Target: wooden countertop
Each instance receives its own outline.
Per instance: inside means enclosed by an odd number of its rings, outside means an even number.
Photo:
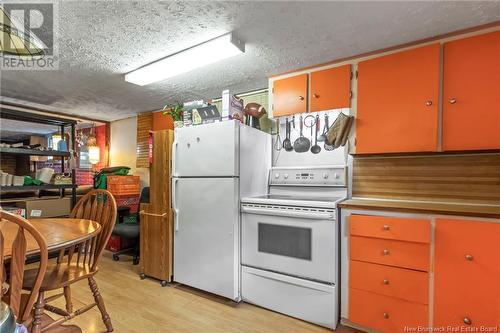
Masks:
[[[363,198],[354,198],[352,199],[347,199],[339,204],[340,208],[353,209],[357,209],[378,210],[404,212],[428,214],[437,214],[452,215],[469,216],[489,218],[500,218],[500,205],[463,204],[457,203],[444,203],[402,200],[387,200]]]

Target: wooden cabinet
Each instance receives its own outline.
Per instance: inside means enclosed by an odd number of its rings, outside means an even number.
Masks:
[[[310,78],[311,82],[310,87],[310,111],[312,112],[350,107],[350,93],[351,65],[345,65],[310,73]]]
[[[500,149],[500,31],[444,43],[443,111],[443,150],[452,150]]]
[[[479,328],[483,326],[494,327],[500,325],[500,223],[494,223],[469,220],[437,219],[436,223],[435,244],[434,308],[434,326],[459,326]]]
[[[356,153],[418,152],[437,151],[438,133],[438,112],[440,44],[431,45],[392,54],[360,62],[358,68],[358,95]]]
[[[172,276],[173,256],[173,229],[172,224],[173,216],[171,208],[171,199],[170,195],[171,187],[170,183],[173,134],[173,130],[163,130],[153,132],[153,159],[150,168],[150,204],[141,204],[140,225],[141,223],[140,238],[141,259],[140,264],[141,274],[161,280],[163,285],[170,281]]]
[[[307,111],[308,74],[303,74],[274,81],[273,88],[273,116],[276,117],[290,115],[298,113],[303,113]]]

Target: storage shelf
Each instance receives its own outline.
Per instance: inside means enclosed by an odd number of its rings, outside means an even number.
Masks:
[[[64,189],[76,187],[78,185],[68,184],[63,185],[47,184],[49,185],[29,186],[3,186],[1,187],[1,191],[7,192],[8,191],[28,191],[38,190],[59,189]]]
[[[0,147],[0,153],[5,154],[27,155],[36,156],[47,156],[66,157],[70,157],[70,153],[69,152],[53,150],[52,151],[46,150],[45,151],[34,149],[15,148],[7,147]]]

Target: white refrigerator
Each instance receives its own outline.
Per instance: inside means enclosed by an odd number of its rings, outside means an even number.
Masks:
[[[268,171],[271,166],[271,154],[272,144],[270,135],[234,120],[175,129],[172,162],[172,203],[174,215],[174,254],[173,271],[174,281],[237,301],[241,301],[240,290],[240,198],[244,196],[253,196],[267,193],[267,183]]]

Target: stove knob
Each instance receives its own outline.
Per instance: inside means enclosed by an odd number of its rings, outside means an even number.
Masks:
[[[287,179],[288,179],[288,174],[284,174],[284,178]]]
[[[328,178],[328,173],[323,173],[323,178],[326,179]]]
[[[279,173],[275,173],[275,178],[278,179],[279,177]]]
[[[335,179],[338,179],[340,177],[339,174],[335,173],[334,176]]]

